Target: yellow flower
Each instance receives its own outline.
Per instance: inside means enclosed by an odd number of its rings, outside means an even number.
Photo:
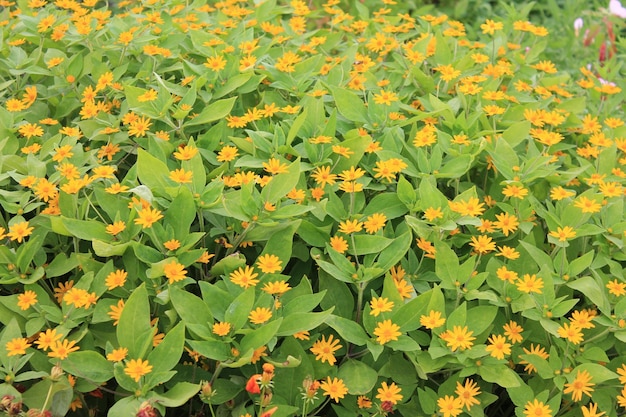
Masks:
[[[479,237],[473,236],[471,237],[471,241],[470,246],[474,247],[474,250],[480,255],[488,253],[496,249],[496,243],[489,236],[483,235],[477,236]]]
[[[428,207],[424,212],[424,213],[423,217],[427,220],[431,222],[437,219],[439,219],[443,218],[443,213],[441,209],[441,208]]]
[[[566,339],[573,344],[577,345],[584,340],[583,335],[581,330],[578,326],[573,323],[567,324],[569,323],[565,323],[557,329],[557,331],[560,337]]]
[[[502,256],[508,259],[513,260],[514,260],[520,257],[520,253],[515,249],[504,245],[500,247],[498,247],[499,253],[496,254],[496,256]]]
[[[266,322],[272,317],[272,313],[270,309],[263,307],[258,307],[254,310],[252,310],[248,317],[251,323],[256,324],[261,324]]]
[[[151,125],[150,119],[142,117],[134,120],[130,123],[128,132],[130,136],[142,137],[146,135]]]
[[[586,370],[582,371],[578,370],[575,379],[571,382],[565,384],[563,392],[565,394],[572,394],[572,401],[581,401],[583,393],[591,397],[591,393],[594,391],[592,387],[596,384],[591,382],[592,378],[590,374]]]
[[[124,347],[119,347],[121,348],[115,349],[110,353],[106,355],[106,359],[113,362],[119,362],[125,359],[128,353],[128,349]]]
[[[470,349],[473,345],[473,341],[476,338],[472,336],[473,332],[468,330],[467,326],[462,327],[455,325],[452,330],[448,330],[439,336],[446,342],[447,346],[451,348],[452,351],[456,351],[458,349],[463,350]]]
[[[41,332],[38,337],[35,343],[39,349],[46,351],[47,350],[56,344],[56,342],[62,338],[62,335],[56,333],[56,329],[48,329],[44,332]]]
[[[622,283],[620,282],[616,279],[612,280],[614,281],[609,281],[609,282],[606,286],[606,287],[609,291],[609,293],[614,295],[617,296],[621,296],[626,294],[626,283]]]
[[[158,95],[157,91],[153,89],[151,89],[137,97],[138,101],[140,102],[146,102],[153,101],[157,99]]]
[[[37,295],[34,291],[30,290],[27,290],[23,293],[18,295],[18,304],[17,302],[18,308],[19,306],[21,310],[26,310],[37,303]]]
[[[549,406],[535,399],[533,402],[529,401],[525,404],[524,415],[527,417],[552,417],[552,412]]]
[[[604,412],[598,412],[597,408],[597,404],[593,403],[590,402],[588,406],[583,406],[582,405],[581,410],[583,414],[583,417],[601,417],[606,413]]]
[[[548,234],[551,236],[558,239],[561,242],[574,238],[576,234],[575,230],[571,227],[570,226],[566,226],[562,228],[558,226],[556,231],[552,231]]]
[[[218,154],[217,159],[220,162],[226,162],[234,160],[238,155],[238,148],[234,146],[224,146],[220,151]]]
[[[524,186],[513,185],[515,184],[508,184],[502,191],[503,195],[508,197],[522,199],[526,196],[528,195],[528,189],[523,187]]]
[[[399,331],[400,327],[389,319],[378,323],[376,327],[373,332],[374,335],[377,336],[377,342],[382,345],[386,344],[390,341],[398,340],[398,335],[399,337],[402,333]]]
[[[185,170],[181,168],[182,169],[177,169],[173,171],[170,171],[169,178],[175,182],[179,183],[180,184],[190,183],[192,182],[193,174],[191,171],[185,171]]]
[[[505,337],[501,335],[491,335],[488,339],[489,343],[486,348],[487,352],[489,352],[491,356],[497,359],[504,359],[505,356],[511,354],[511,344],[507,343]]]
[[[316,355],[315,359],[322,362],[327,362],[331,365],[334,365],[336,363],[336,359],[333,353],[338,350],[342,347],[338,339],[333,339],[332,333],[326,341],[324,334],[322,338],[317,340],[310,349],[311,352]]]
[[[385,226],[387,219],[386,215],[382,213],[374,213],[366,219],[366,220],[363,224],[367,233],[371,234],[375,233],[379,230]]]
[[[214,72],[217,72],[225,68],[226,64],[226,60],[221,56],[215,56],[211,57],[208,57],[203,65],[208,68]]]
[[[346,234],[355,233],[361,231],[363,226],[363,223],[355,219],[356,220],[347,220],[339,223],[339,232]]]
[[[164,217],[159,210],[148,207],[138,211],[138,218],[134,219],[135,224],[141,225],[143,229],[144,228],[150,228],[154,223]]]
[[[433,329],[441,326],[445,324],[446,319],[441,317],[441,311],[431,310],[428,315],[424,315],[420,316],[420,324],[428,329]]]
[[[505,212],[505,213],[496,214],[497,221],[494,222],[494,226],[502,231],[505,236],[508,236],[511,232],[515,232],[519,226],[519,222],[516,216],[510,214]]]
[[[112,290],[117,287],[123,287],[126,281],[127,273],[126,271],[117,269],[119,270],[114,271],[107,275],[105,279],[105,285],[107,286],[108,290]]]
[[[464,385],[457,381],[457,384],[455,392],[458,396],[459,399],[463,402],[463,406],[469,410],[472,406],[480,404],[480,401],[474,397],[480,394],[480,390],[475,382],[471,379],[467,379]]]
[[[259,281],[257,278],[259,273],[255,273],[253,268],[249,266],[244,267],[246,268],[239,267],[236,271],[231,272],[229,276],[230,280],[235,284],[246,289],[252,286],[256,286]]]
[[[370,314],[376,317],[381,313],[385,312],[389,312],[393,310],[394,304],[393,302],[388,300],[388,298],[378,297],[374,297],[370,302],[371,309]]]
[[[438,398],[437,403],[439,408],[439,412],[445,417],[455,417],[462,413],[462,409],[464,404],[461,398],[448,395],[443,396],[445,397]]]
[[[273,175],[284,173],[288,171],[288,164],[282,163],[279,159],[275,158],[270,158],[267,162],[263,162],[262,165],[265,171]]]
[[[330,240],[330,246],[335,250],[340,253],[345,253],[348,249],[348,243],[343,237],[339,236],[332,236]]]
[[[384,380],[381,384],[381,388],[376,389],[378,393],[375,397],[382,402],[390,402],[395,405],[399,400],[400,402],[403,398],[401,394],[401,390],[393,381],[389,386]]]
[[[28,339],[24,338],[15,338],[7,342],[5,346],[7,352],[7,356],[11,356],[22,355],[26,353],[26,349],[32,346],[28,341]]]
[[[527,293],[536,293],[541,294],[543,286],[544,286],[542,278],[537,278],[535,274],[529,275],[531,274],[524,274],[523,278],[519,279],[516,284],[518,290]]]
[[[186,276],[187,272],[184,268],[184,265],[181,264],[174,260],[173,261],[165,265],[163,271],[170,284],[183,280]]]
[[[145,375],[151,372],[153,368],[147,360],[137,359],[138,360],[132,359],[127,362],[126,366],[124,369],[124,373],[130,377],[136,381],[134,382],[139,382],[140,378]]]
[[[336,378],[332,379],[332,381],[330,377],[327,377],[327,380],[322,382],[319,387],[323,390],[323,395],[328,396],[337,402],[347,394],[348,390],[343,381],[343,380]]]
[[[217,335],[220,336],[224,336],[228,335],[231,329],[231,324],[227,322],[218,322],[213,324],[212,328],[212,332]]]
[[[513,343],[520,343],[524,338],[520,335],[524,330],[520,325],[513,321],[511,321],[503,326],[505,336]]]
[[[471,197],[466,201],[450,202],[450,206],[451,210],[460,214],[464,216],[471,216],[476,217],[481,216],[485,209],[484,204],[479,202],[478,198]]]
[[[172,251],[174,251],[181,247],[181,242],[176,239],[172,239],[163,243],[164,247],[169,250]]]
[[[337,175],[330,172],[331,166],[320,166],[315,169],[311,176],[316,182],[317,186],[324,187],[326,184],[331,185],[335,184]]]
[[[108,234],[115,235],[120,233],[125,230],[126,225],[125,222],[121,221],[117,221],[112,224],[106,226],[106,231]]]
[[[118,301],[116,305],[111,305],[110,307],[110,311],[106,314],[114,321],[113,325],[116,326],[119,322],[125,303],[123,299],[118,300]]]
[[[480,27],[482,29],[482,33],[485,34],[493,35],[497,30],[502,30],[503,28],[503,23],[501,22],[496,22],[490,19],[487,19],[485,23],[481,24]]]
[[[48,354],[49,357],[60,359],[62,360],[67,358],[70,353],[79,350],[79,346],[75,346],[77,341],[70,341],[66,340],[60,341],[55,342],[50,348],[50,352]]]
[[[71,288],[65,293],[63,297],[63,301],[68,305],[72,305],[77,308],[80,308],[89,304],[89,294],[86,290],[79,288]]]
[[[375,94],[374,97],[374,102],[377,104],[383,104],[389,106],[394,102],[398,101],[399,99],[397,95],[395,93],[383,90],[381,90],[380,94]]]
[[[198,150],[196,147],[188,146],[180,146],[176,149],[178,150],[173,154],[176,159],[181,160],[189,160],[193,158],[198,152]]]
[[[282,261],[276,255],[270,254],[266,254],[259,257],[256,262],[258,269],[265,273],[271,274],[272,273],[280,272],[282,268]]]

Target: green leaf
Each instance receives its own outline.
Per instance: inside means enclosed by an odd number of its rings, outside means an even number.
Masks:
[[[486,306],[479,306],[471,308],[467,311],[467,316],[466,323],[468,326],[468,330],[474,331],[474,335],[479,335],[485,331],[494,324],[494,320],[498,312],[498,307],[485,305]]]
[[[178,323],[174,328],[168,331],[162,341],[150,353],[147,358],[148,362],[153,366],[152,372],[157,373],[171,370],[177,365],[184,350],[185,338],[185,327],[184,323]]]
[[[282,263],[283,268],[290,262],[292,253],[293,237],[294,234],[299,227],[301,220],[289,221],[291,222],[281,224],[282,227],[268,237],[269,238],[262,252],[259,256],[270,254],[277,256]]]
[[[459,266],[459,259],[455,252],[445,243],[438,241],[435,242],[435,247],[437,255],[435,262],[435,273],[441,280],[444,288],[449,289],[455,288],[455,282],[458,278]]]
[[[134,359],[142,358],[152,343],[152,329],[150,325],[150,307],[148,299],[147,291],[143,283],[135,289],[126,302],[122,311],[116,330],[117,339],[120,346],[128,348],[128,352],[129,358]]]
[[[171,286],[169,291],[170,293],[170,299],[174,308],[183,321],[188,326],[203,327],[209,330],[209,324],[213,322],[213,318],[208,306],[203,300],[191,293],[177,287]]]
[[[505,130],[502,134],[502,138],[513,148],[523,141],[527,139],[529,135],[531,127],[531,123],[525,120],[513,124]]]
[[[191,226],[196,217],[196,208],[194,200],[190,190],[186,187],[181,187],[178,194],[172,202],[165,213],[164,220],[164,224],[170,225],[174,230],[175,238],[181,241],[191,232]]]
[[[377,253],[381,252],[391,244],[394,240],[382,236],[374,235],[365,235],[359,234],[354,236],[354,248],[349,248],[348,252],[354,255],[363,255]]]
[[[8,352],[5,347],[7,343],[13,339],[22,337],[22,333],[17,320],[14,316],[5,327],[2,331],[0,338],[0,346],[2,347],[0,350],[0,362],[5,369],[11,369],[11,363],[13,363],[10,357],[7,356]]]
[[[114,403],[112,407],[107,411],[107,417],[124,417],[135,416],[139,410],[140,406],[143,402],[140,398],[132,397],[124,397]]]
[[[366,395],[373,389],[378,379],[378,375],[376,371],[361,361],[349,359],[339,367],[338,377],[344,381],[350,395]]]
[[[290,164],[286,172],[273,176],[272,180],[264,187],[261,193],[261,198],[263,202],[275,203],[296,187],[300,177],[300,160],[299,158]]]
[[[331,87],[332,94],[339,112],[343,116],[350,121],[354,122],[367,123],[368,121],[366,117],[367,113],[367,109],[361,99],[354,93],[346,89],[335,87]]]
[[[192,349],[196,351],[206,358],[218,361],[225,361],[229,359],[232,354],[231,349],[229,344],[222,341],[208,340],[210,341],[201,341],[189,340],[188,342]]]
[[[246,323],[248,319],[248,316],[254,304],[255,296],[254,287],[250,287],[235,298],[226,310],[224,320],[231,324],[233,332],[242,328]]]
[[[75,376],[87,379],[89,382],[100,383],[105,382],[114,377],[113,368],[113,364],[98,353],[94,351],[77,351],[69,354],[67,358],[60,362],[63,370]]]
[[[417,194],[412,184],[401,174],[398,179],[397,186],[397,195],[399,199],[409,210],[413,210],[414,207],[417,201]]]
[[[421,326],[419,319],[421,315],[427,314],[426,310],[429,304],[429,301],[433,295],[433,290],[430,290],[414,298],[405,304],[401,305],[396,311],[391,318],[391,321],[399,326],[402,333],[414,330]]]
[[[516,387],[520,385],[520,377],[511,369],[504,365],[483,365],[478,368],[480,376],[487,382],[494,383],[506,388]]]
[[[281,325],[283,319],[282,317],[262,325],[262,326],[245,335],[241,340],[240,349],[244,356],[247,352],[255,350],[267,344],[276,334]]]
[[[534,354],[520,354],[519,357],[535,367],[539,376],[543,379],[550,379],[554,377],[554,371],[550,365],[547,360],[544,359],[538,355]]]
[[[96,239],[103,241],[110,241],[111,237],[106,231],[106,225],[100,222],[91,220],[87,221],[74,219],[61,216],[61,220],[63,224],[72,236],[78,237],[80,239],[91,241]]]
[[[249,81],[253,74],[252,72],[245,72],[247,73],[238,74],[230,77],[224,85],[217,89],[214,95],[215,98],[219,98],[237,89],[245,84]],[[232,108],[233,104],[231,104],[229,109],[221,118],[222,118],[228,114]],[[229,99],[233,99],[237,97],[232,97]],[[229,100],[227,99],[223,100],[220,101]],[[219,108],[215,109],[219,111]],[[217,120],[216,118],[212,120]]]
[[[214,121],[219,120],[225,117],[229,114],[233,107],[237,97],[231,97],[229,98],[215,101],[208,105],[204,109],[199,115],[187,121],[183,126],[187,127],[200,125],[204,125]]]
[[[456,156],[443,165],[444,166],[433,175],[437,178],[458,178],[464,175],[470,168],[474,159],[473,156],[466,154],[462,154]]]
[[[311,330],[319,326],[326,321],[333,311],[333,307],[323,312],[308,312],[304,313],[302,312],[292,313],[284,317],[280,327],[275,336],[290,336],[298,332]]]
[[[104,258],[123,255],[128,247],[133,242],[129,242],[118,244],[112,244],[98,240],[92,240],[92,246],[96,255]]]
[[[158,189],[165,190],[165,188],[170,186],[168,179],[169,177],[169,170],[166,164],[143,149],[139,148],[137,152],[137,161],[136,165],[137,171],[137,175],[142,184],[150,188],[153,192]]]
[[[185,404],[190,399],[200,390],[200,385],[187,382],[180,382],[163,394],[152,393],[150,397],[156,399],[160,405],[167,407],[179,407]]]
[[[603,312],[610,315],[610,305],[603,288],[595,279],[589,276],[586,276],[567,283],[567,286],[580,292],[599,308]]]
[[[600,384],[607,381],[619,378],[619,375],[603,366],[598,364],[592,363],[585,363],[577,366],[570,374],[575,377],[579,371],[581,372],[586,371],[590,374],[592,378],[592,382],[595,384]]]
[[[330,314],[326,321],[326,324],[331,327],[345,340],[350,343],[360,346],[365,345],[369,339],[361,326],[354,321]]]
[[[57,381],[53,381],[50,379],[45,379],[35,384],[22,394],[22,401],[31,409],[37,409],[41,410],[45,407],[51,413],[53,417],[60,417],[65,415],[69,410],[74,393],[72,387],[65,377]]]
[[[23,272],[27,272],[30,264],[37,253],[42,250],[42,244],[44,240],[44,236],[40,235],[36,235],[30,239],[19,246],[16,255],[16,263],[19,271]]]
[[[399,236],[395,237],[393,241],[384,249],[378,257],[377,262],[375,266],[385,271],[387,271],[394,266],[403,258],[410,248],[412,241],[412,234],[410,231],[406,231]]]
[[[521,246],[525,249],[538,266],[541,268],[548,267],[546,268],[552,269],[552,261],[549,255],[532,244],[524,241],[520,241]]]

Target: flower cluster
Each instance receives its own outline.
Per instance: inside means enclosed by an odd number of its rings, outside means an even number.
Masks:
[[[54,393],[54,413],[98,410],[94,398],[106,397],[113,414],[153,416],[180,405],[194,414],[273,415],[499,415],[506,412],[533,417],[572,416],[601,417],[626,406],[626,363],[625,253],[626,131],[619,31],[602,40],[610,51],[595,65],[564,69],[550,53],[555,36],[530,11],[507,7],[507,17],[479,16],[474,27],[445,14],[409,13],[399,1],[361,2],[347,8],[340,0],[219,1],[193,5],[179,1],[120,2],[112,6],[96,0],[31,0],[26,4],[0,0],[2,34],[0,138],[0,273],[1,293],[0,375],[5,380],[1,409],[28,407],[30,413],[51,412],[45,392]],[[620,9],[612,2],[605,21],[617,26]]]

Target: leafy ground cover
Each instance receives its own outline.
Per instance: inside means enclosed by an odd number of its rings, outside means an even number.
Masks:
[[[618,416],[626,409],[626,303],[624,194],[626,151],[620,9],[589,9],[581,26],[552,21],[586,60],[567,54],[551,59],[550,54],[562,41],[536,18],[559,8],[498,5],[499,15],[483,16],[472,25],[453,19],[454,14],[472,16],[474,2],[459,2],[447,16],[430,7],[412,10],[391,1],[359,3],[280,1],[191,4],[174,1],[121,2],[112,9],[97,1],[2,1],[0,70],[0,240],[0,365],[0,410],[11,416],[105,415],[117,416],[384,416]]]

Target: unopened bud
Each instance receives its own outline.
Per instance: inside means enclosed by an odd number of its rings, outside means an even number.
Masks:
[[[53,381],[57,381],[60,377],[64,375],[63,369],[62,369],[60,365],[56,364],[51,370],[50,373],[50,377]]]
[[[144,401],[140,406],[140,408],[136,415],[136,417],[158,417],[158,412],[154,408],[148,401]]]
[[[214,393],[211,383],[207,381],[201,381],[200,397],[201,401],[205,402],[206,403],[210,403],[211,398],[215,395],[215,391]]]

